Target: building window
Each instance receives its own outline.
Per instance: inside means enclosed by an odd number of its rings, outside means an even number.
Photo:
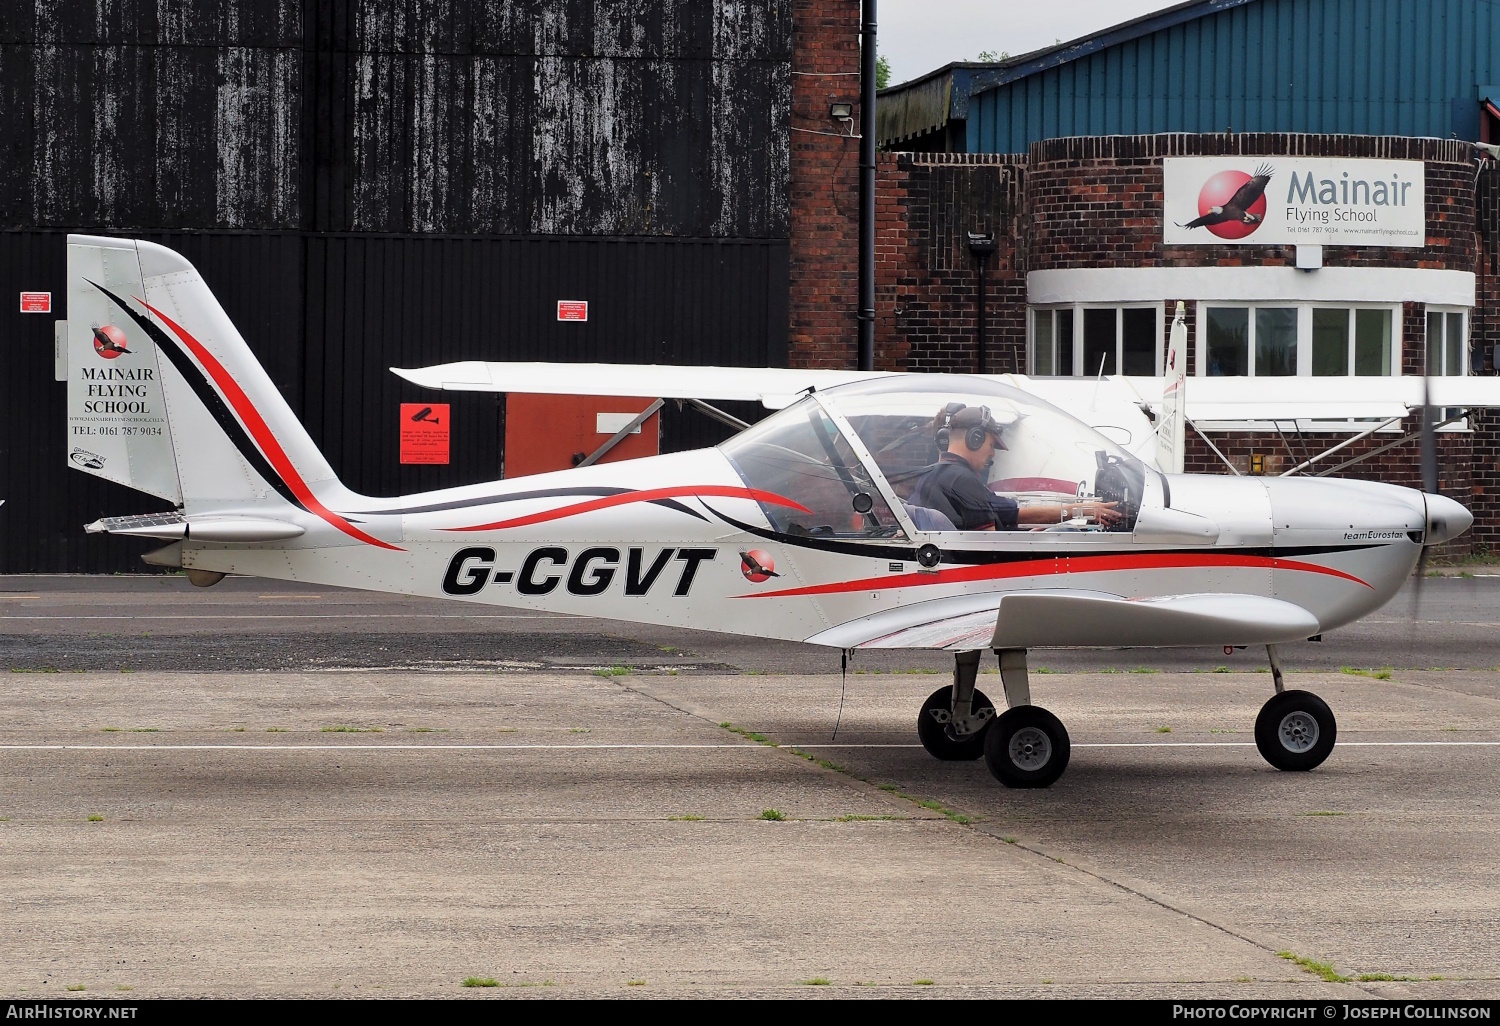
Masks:
[[[1436,309],[1429,307],[1427,312],[1426,373],[1437,376],[1461,376],[1467,373],[1467,350],[1464,312]]]
[[[1392,310],[1384,308],[1320,308],[1312,309],[1312,341],[1311,372],[1312,376],[1389,376],[1392,371]]]
[[[1393,327],[1397,322],[1397,307],[1314,306],[1232,306],[1203,304],[1200,308],[1201,346],[1200,374],[1211,376],[1388,376],[1399,363]]]
[[[1152,376],[1159,373],[1162,330],[1161,310],[1157,305],[1144,306],[1081,306],[1033,310],[1030,373],[1037,376],[1095,376],[1101,373]]]

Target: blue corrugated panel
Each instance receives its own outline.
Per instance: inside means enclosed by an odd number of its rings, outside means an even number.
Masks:
[[[1206,0],[1200,6],[1172,11],[1008,64],[989,75],[995,84],[971,97],[967,125],[969,152],[1020,152],[1037,140],[1064,136],[1190,132],[1292,132],[1476,138],[1480,87],[1500,81],[1500,19],[1494,0]]]

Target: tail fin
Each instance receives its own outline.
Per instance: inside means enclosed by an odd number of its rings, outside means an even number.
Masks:
[[[325,506],[349,495],[193,266],[176,252],[148,242],[81,236],[68,236],[68,370],[70,465],[177,503],[188,513],[305,510],[352,538],[386,547]]]
[[[1185,391],[1187,343],[1184,302],[1178,301],[1170,332],[1163,377],[1163,391],[1159,425],[1157,431],[1157,466],[1163,473],[1183,473],[1185,461]]]

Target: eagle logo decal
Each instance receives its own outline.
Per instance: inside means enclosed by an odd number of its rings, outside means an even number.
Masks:
[[[773,577],[781,576],[775,569],[774,559],[764,550],[752,549],[741,553],[741,570],[746,579],[754,583],[761,583]]]
[[[109,360],[115,359],[122,354],[128,354],[132,352],[127,347],[127,339],[125,333],[118,327],[111,325],[105,325],[92,328],[94,349],[100,357]]]
[[[1273,168],[1263,163],[1252,175],[1236,170],[1225,170],[1214,175],[1205,182],[1198,197],[1198,209],[1200,216],[1177,227],[1188,228],[1205,227],[1214,235],[1227,240],[1242,239],[1252,234],[1263,222],[1266,211],[1265,190],[1273,174]]]

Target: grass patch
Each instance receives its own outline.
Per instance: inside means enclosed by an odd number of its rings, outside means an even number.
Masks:
[[[500,986],[499,982],[493,978],[469,977],[463,980],[461,986],[469,988],[479,988],[496,987]]]
[[[759,733],[735,726],[729,722],[724,722],[719,724],[721,728],[764,746],[773,747],[780,747],[776,743]]]
[[[1392,670],[1389,666],[1376,669],[1367,669],[1343,666],[1340,672],[1346,675],[1360,676],[1380,680],[1391,680]]]
[[[626,981],[626,986],[642,986],[646,985],[646,981],[643,978],[638,980],[630,980]]]
[[[1055,674],[1059,672],[1050,668],[1043,667],[1039,667],[1034,670],[1030,671],[1039,674]]]
[[[1341,975],[1329,963],[1323,963],[1307,957],[1297,955],[1290,951],[1277,951],[1277,956],[1285,960],[1291,961],[1304,971],[1317,976],[1327,982],[1340,983],[1352,982],[1352,978]]]
[[[774,808],[767,808],[762,810],[759,817],[761,820],[772,821],[783,821],[787,818],[785,813]]]
[[[1131,670],[1128,672],[1135,674],[1157,674],[1163,672],[1157,668],[1139,667]]]
[[[832,981],[823,977],[816,977],[806,980],[800,981],[801,985],[810,986],[830,986]]]
[[[695,814],[686,814],[684,815],[676,815],[668,817],[668,821],[677,821],[698,822],[706,820],[704,816]]]
[[[1169,726],[1158,726],[1155,730],[1155,732],[1160,733],[1172,733],[1173,729]]]
[[[1235,734],[1241,732],[1234,729],[1220,728],[1211,728],[1210,734]]]
[[[1298,814],[1310,817],[1337,817],[1347,815],[1347,813],[1341,811],[1325,810],[1316,810]]]
[[[74,985],[67,985],[66,990],[73,992],[84,991],[87,987],[83,984],[76,984]]]
[[[104,821],[104,816],[96,814],[92,814],[86,817],[88,822],[100,822]]]
[[[272,727],[266,728],[266,732],[288,732],[288,728]]]
[[[605,668],[597,668],[592,671],[593,675],[609,678],[610,677],[629,675],[633,672],[631,668],[621,665],[617,665]]]
[[[855,822],[878,821],[892,821],[904,819],[905,818],[893,815],[875,815],[847,814],[833,818],[833,822]]]
[[[125,992],[134,990],[130,985],[117,985],[114,989],[117,991]]]
[[[1018,843],[1018,838],[1011,836],[1002,836],[1000,839],[1005,843],[1014,845]]]
[[[896,785],[892,784],[880,784],[878,786],[879,790],[887,792],[897,792],[898,789]]]
[[[131,732],[160,732],[160,728],[131,728]]]
[[[383,732],[383,728],[367,728],[345,725],[335,725],[322,727],[321,732],[350,733]]]
[[[1215,673],[1219,673],[1226,674],[1231,672],[1227,666],[1223,665],[1218,665],[1210,672]]]
[[[569,728],[569,733],[580,734],[586,734],[592,731],[588,728]]]
[[[931,986],[935,985],[935,981],[931,979],[924,979],[926,978],[913,981],[913,985],[918,986]]]

